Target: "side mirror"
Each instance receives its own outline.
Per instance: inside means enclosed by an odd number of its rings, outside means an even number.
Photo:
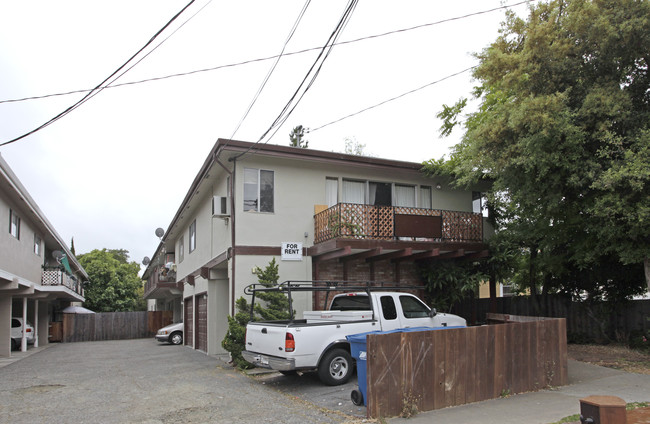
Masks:
[[[434,308],[432,308],[429,312],[428,316],[431,318],[435,317],[437,314],[437,310]]]

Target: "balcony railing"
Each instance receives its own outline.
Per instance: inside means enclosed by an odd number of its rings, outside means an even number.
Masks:
[[[157,267],[150,275],[145,284],[145,290],[144,288],[145,297],[158,287],[160,283],[167,283],[176,284],[176,272],[174,269],[162,267]]]
[[[417,240],[439,242],[483,242],[483,219],[481,214],[466,212],[426,209],[421,208],[367,205],[358,204],[340,203],[315,215],[315,243],[321,243],[331,239],[340,238],[384,240]]]
[[[82,296],[84,295],[82,284],[75,277],[71,276],[59,268],[44,268],[42,274],[42,279],[41,284],[47,286],[57,286],[59,285],[64,286]]]

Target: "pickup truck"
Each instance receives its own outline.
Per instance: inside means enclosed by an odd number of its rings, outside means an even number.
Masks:
[[[350,345],[345,336],[355,334],[418,327],[430,327],[434,328],[467,326],[465,319],[455,315],[436,312],[415,296],[406,292],[386,291],[386,287],[345,287],[356,291],[341,293],[343,288],[337,285],[326,288],[310,288],[314,290],[327,290],[336,293],[326,311],[304,311],[302,319],[294,319],[292,310],[290,320],[249,322],[246,329],[245,350],[241,353],[245,360],[259,367],[273,369],[285,374],[291,374],[297,371],[317,370],[320,380],[327,385],[338,385],[346,383],[352,375],[355,365],[350,353]],[[300,283],[286,282],[272,289],[287,292],[291,310],[291,291],[302,291],[311,289]],[[270,289],[257,289],[250,285],[245,292],[254,296],[256,292]],[[405,289],[400,286],[389,289]]]

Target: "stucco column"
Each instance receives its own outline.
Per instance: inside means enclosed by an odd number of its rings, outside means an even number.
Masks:
[[[37,315],[39,320],[38,329],[39,338],[37,339],[40,346],[43,346],[49,344],[49,331],[50,319],[48,307],[49,303],[48,301],[40,302]]]
[[[23,298],[22,313],[22,317],[23,325],[22,330],[21,347],[21,351],[26,353],[27,349],[26,327],[27,321],[27,298],[25,297]]]
[[[39,302],[37,298],[34,302],[34,321],[35,321],[33,325],[34,327],[34,346],[35,348],[39,346]]]
[[[5,357],[7,358],[11,356],[11,320],[12,298],[13,297],[4,295],[0,297],[0,357]]]

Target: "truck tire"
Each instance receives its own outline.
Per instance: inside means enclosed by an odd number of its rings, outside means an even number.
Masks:
[[[354,364],[350,353],[345,350],[340,348],[336,348],[327,352],[322,359],[318,367],[318,374],[321,381],[325,384],[332,386],[344,384],[351,378],[353,372]]]

